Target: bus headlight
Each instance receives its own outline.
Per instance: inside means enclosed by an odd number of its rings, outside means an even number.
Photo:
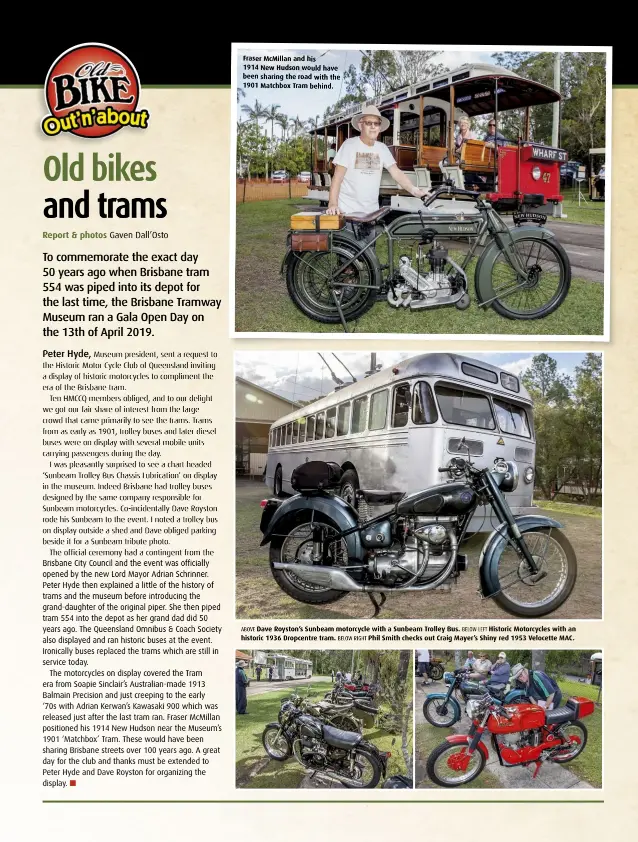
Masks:
[[[539,180],[541,177],[541,170],[539,166],[534,166],[532,170],[532,176],[534,180]]]
[[[533,482],[534,476],[534,472],[533,467],[529,466],[525,469],[524,474],[524,481],[529,484]]]

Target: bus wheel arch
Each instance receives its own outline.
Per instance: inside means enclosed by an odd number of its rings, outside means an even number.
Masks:
[[[349,462],[345,462],[342,466],[343,473],[339,489],[339,496],[356,509],[356,494],[360,487],[358,475],[354,465]]]

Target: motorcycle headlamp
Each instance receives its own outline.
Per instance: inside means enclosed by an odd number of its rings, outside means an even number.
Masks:
[[[493,466],[492,473],[496,476],[499,487],[504,492],[512,492],[517,488],[519,479],[519,473],[517,464],[512,461],[497,460]]]
[[[454,673],[447,671],[444,674],[443,679],[444,677],[444,683],[449,685],[450,684],[454,681]]]
[[[480,701],[474,699],[470,699],[466,705],[466,714],[470,720],[477,718],[481,705]]]

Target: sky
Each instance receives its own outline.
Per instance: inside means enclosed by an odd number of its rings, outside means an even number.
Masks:
[[[327,365],[321,358],[321,354],[337,376],[347,383],[352,381],[343,366],[337,361],[331,351],[260,351],[257,356],[254,351],[236,351],[235,356],[235,374],[290,401],[316,399],[333,391],[335,386]],[[480,359],[519,375],[532,364],[533,352],[493,353],[479,353],[471,351],[464,352],[464,356]],[[370,366],[370,352],[359,352],[337,351],[336,355],[357,379],[361,379]],[[574,370],[585,359],[585,354],[577,352],[549,353],[549,355],[557,360],[559,372],[573,376]],[[384,369],[399,361],[421,353],[413,351],[393,352],[384,350],[377,353],[377,364],[381,363]]]
[[[243,80],[243,73],[254,74],[254,69],[244,69],[245,56],[262,57],[266,55],[304,54],[316,57],[317,63],[340,68],[337,72],[341,79],[345,69],[351,64],[359,65],[362,55],[359,50],[327,50],[305,49],[300,47],[298,50],[272,49],[237,50],[237,87],[243,87],[247,95],[238,102],[238,119],[246,121],[246,115],[241,112],[241,106],[245,104],[252,106],[257,98],[265,107],[276,103],[284,113],[292,117],[299,116],[303,121],[310,117],[322,116],[326,108],[334,104],[346,92],[340,81],[333,82],[334,89],[286,90],[263,88],[250,88],[246,87],[249,80]],[[486,52],[467,50],[465,51],[444,51],[433,59],[434,64],[441,63],[452,69],[464,63],[483,62],[494,64],[490,51]],[[281,133],[275,125],[275,136]]]

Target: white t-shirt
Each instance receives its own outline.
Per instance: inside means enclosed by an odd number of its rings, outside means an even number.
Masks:
[[[388,147],[377,140],[372,147],[364,144],[358,136],[347,140],[342,144],[333,160],[333,164],[345,167],[346,171],[339,193],[338,204],[340,210],[346,214],[361,213],[367,214],[378,210],[379,206],[378,198],[383,167],[389,169],[396,163]]]
[[[417,650],[418,654],[418,662],[423,662],[428,663],[430,660],[429,654],[429,650],[423,650],[419,649],[421,650]]]

